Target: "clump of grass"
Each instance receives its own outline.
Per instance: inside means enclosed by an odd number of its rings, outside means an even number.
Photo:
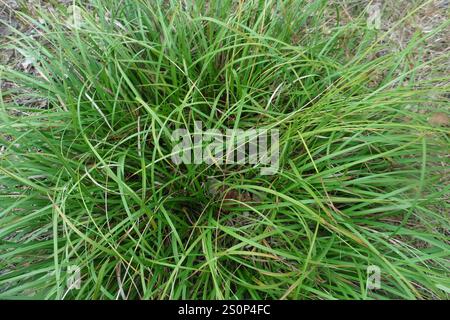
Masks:
[[[445,112],[448,76],[418,81],[414,75],[440,60],[421,62],[419,46],[440,29],[428,34],[417,34],[405,49],[383,55],[383,39],[389,35],[367,29],[362,18],[344,25],[337,19],[330,26],[329,9],[339,13],[339,6],[330,8],[326,1],[119,1],[97,0],[69,11],[41,12],[39,19],[23,16],[36,30],[31,36],[16,32],[9,44],[33,62],[37,77],[2,66],[0,76],[18,85],[1,91],[0,158],[0,298],[153,299],[327,299],[448,298],[449,287],[448,252],[448,215],[444,201],[448,188],[442,178],[443,151],[448,147],[448,128],[428,125],[428,112],[412,112],[417,109]],[[172,149],[171,132],[181,128],[193,129],[194,121],[201,121],[209,129],[279,128],[280,132],[280,171],[274,176],[261,176],[258,166],[175,165],[170,159]],[[369,291],[366,285],[366,269],[373,264],[381,269],[381,289]],[[80,267],[80,289],[67,288],[71,265]],[[24,97],[48,101],[48,107],[36,108],[19,102]],[[211,176],[221,183],[213,195],[206,187]]]

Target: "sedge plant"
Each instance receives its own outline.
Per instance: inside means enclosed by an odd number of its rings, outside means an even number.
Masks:
[[[18,12],[20,18],[33,28],[32,33],[16,30],[5,44],[33,62],[32,74],[1,65],[0,79],[13,85],[3,86],[0,97],[0,299],[447,299],[450,289],[446,166],[449,128],[428,123],[430,112],[448,112],[449,75],[423,72],[448,61],[448,54],[426,61],[423,45],[434,35],[448,27],[448,21],[429,33],[416,32],[405,47],[394,49],[388,38],[393,29],[384,32],[368,29],[364,13],[344,22],[340,4],[322,0],[306,1],[205,1],[96,0],[78,2],[51,12],[40,10],[37,17]],[[279,171],[272,175],[261,175],[259,164],[175,164],[171,159],[173,144],[171,133],[178,129],[193,130],[195,121],[201,121],[207,130],[270,128],[279,129]],[[380,288],[369,288],[367,269],[374,265],[380,272]],[[401,28],[404,21],[419,11],[418,6],[392,28]],[[212,178],[219,186],[207,187]],[[77,273],[77,283],[70,280]]]

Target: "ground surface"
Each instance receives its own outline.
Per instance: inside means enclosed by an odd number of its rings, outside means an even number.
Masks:
[[[405,16],[405,12],[411,12],[415,8],[421,7],[414,15],[407,17],[403,27],[394,29],[385,41],[391,44],[392,51],[404,49],[408,44],[415,32],[428,33],[447,19],[450,13],[449,0],[434,0],[430,1],[424,0],[330,0],[330,24],[335,23],[336,19],[333,8],[336,4],[342,7],[345,14],[340,20],[344,24],[362,15],[369,16],[368,6],[373,6],[376,10],[380,10],[381,17],[380,34],[388,31]],[[21,12],[33,15],[39,9],[44,9],[51,13],[55,12],[55,7],[65,7],[70,9],[73,0],[0,0],[0,64],[12,65],[19,70],[26,70],[33,73],[30,61],[13,50],[4,48],[7,36],[13,35],[11,28],[16,28],[29,34],[33,34],[33,28],[24,22],[20,17]],[[426,52],[425,59],[430,61],[450,51],[450,30],[447,28],[436,34],[425,44]],[[424,71],[422,77],[426,78],[435,73],[445,74],[450,72],[450,61],[446,64],[431,64],[428,70]],[[448,117],[440,114],[430,120],[439,123],[448,123]],[[2,79],[1,86],[9,86],[8,82]],[[43,101],[37,101],[38,106],[43,106]]]

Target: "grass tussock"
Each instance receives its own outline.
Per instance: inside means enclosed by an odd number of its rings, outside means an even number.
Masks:
[[[417,32],[404,49],[386,48],[387,34],[367,29],[364,14],[343,24],[339,5],[330,6],[327,1],[118,1],[98,0],[67,9],[39,13],[39,17],[20,16],[35,28],[31,35],[16,31],[7,44],[32,61],[34,71],[32,75],[2,65],[0,77],[14,85],[2,86],[0,105],[0,298],[153,299],[388,299],[447,299],[449,294],[447,184],[443,177],[449,129],[442,123],[433,126],[428,120],[432,112],[445,113],[448,106],[448,75],[417,76],[424,70],[447,61],[448,54],[426,62],[420,49],[427,40],[448,25],[448,21],[429,33]],[[280,170],[275,176],[261,176],[258,165],[176,165],[170,160],[173,144],[170,134],[177,129],[193,129],[195,121],[202,121],[206,129],[276,128],[280,130]],[[366,269],[373,264],[381,269],[381,289],[368,291]],[[80,267],[81,289],[67,289],[70,266]],[[212,177],[221,184],[211,193],[206,185]],[[38,107],[25,101],[46,101]]]

